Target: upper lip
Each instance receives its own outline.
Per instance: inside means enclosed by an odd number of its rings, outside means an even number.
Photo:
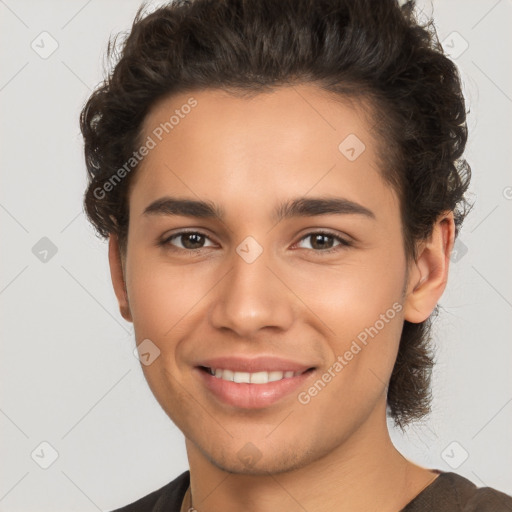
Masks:
[[[198,363],[197,366],[199,366],[216,369],[226,369],[234,371],[253,373],[263,371],[284,371],[303,372],[315,366],[309,364],[305,364],[298,362],[272,356],[261,356],[249,358],[245,357],[226,356],[206,359]]]

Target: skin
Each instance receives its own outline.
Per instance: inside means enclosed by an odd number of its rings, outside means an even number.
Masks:
[[[447,212],[436,221],[431,238],[419,244],[417,262],[406,262],[397,194],[382,177],[377,163],[377,142],[369,131],[370,124],[360,105],[341,102],[312,85],[300,85],[249,98],[237,98],[217,89],[172,96],[156,103],[144,122],[144,138],[193,95],[199,104],[146,156],[131,183],[129,202],[130,219],[126,254],[120,251],[116,236],[110,236],[109,252],[112,280],[123,318],[133,322],[137,344],[148,338],[160,349],[160,356],[143,369],[149,386],[165,412],[184,433],[191,474],[192,505],[200,512],[259,511],[398,511],[434,479],[436,474],[405,459],[392,445],[386,424],[386,390],[396,357],[403,321],[420,322],[429,316],[445,289],[454,234],[453,213]],[[302,390],[307,390],[350,346],[359,333],[376,322],[395,303],[403,308],[306,406],[299,403],[295,392],[265,409],[243,410],[220,403],[204,386],[192,366],[200,359],[224,355],[273,355],[308,363],[317,368]],[[271,215],[275,204],[299,197],[335,197],[347,198],[374,212],[375,219],[359,214],[328,214],[273,221]],[[166,196],[212,201],[225,211],[223,220],[143,213],[149,203]],[[350,134],[356,134],[367,148],[355,161],[349,161],[337,147]],[[250,265],[235,250],[248,235],[252,236],[264,250]],[[310,235],[322,229],[353,242],[348,248],[331,237],[324,241],[334,252],[325,255]],[[246,464],[238,455],[248,442],[255,446],[260,459],[253,465]],[[157,242],[184,229],[201,232],[208,238],[175,237],[163,247]]]

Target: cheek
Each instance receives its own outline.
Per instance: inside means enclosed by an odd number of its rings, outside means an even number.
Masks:
[[[328,431],[337,436],[343,436],[370,415],[378,403],[383,403],[388,383],[396,360],[403,320],[401,303],[388,300],[376,301],[374,295],[364,303],[364,307],[345,302],[345,308],[332,308],[329,318],[323,317],[336,332],[328,338],[330,354],[326,367],[320,370],[316,380],[308,388],[302,389],[297,398],[311,422],[315,422],[314,418],[331,418],[329,425],[322,421],[316,426],[321,431]]]
[[[138,342],[141,337],[153,337],[157,340],[162,340],[173,336],[194,312],[215,282],[217,274],[204,266],[191,264],[182,266],[167,264],[160,258],[151,258],[143,251],[133,250],[127,263],[127,288],[130,307],[132,314],[134,327]]]
[[[301,263],[293,268],[281,268],[280,273],[298,298],[326,325],[326,335],[341,340],[346,340],[356,336],[363,330],[372,326],[385,314],[386,319],[394,319],[401,305],[405,274],[405,260],[400,253],[384,249],[376,249],[357,255],[347,255],[347,259],[336,265]]]
[[[403,322],[402,292],[404,281],[405,261],[400,254],[392,254],[388,251],[376,251],[365,256],[364,260],[335,269],[317,269],[314,276],[298,272],[293,283],[294,290],[315,314],[323,326],[330,353],[328,365],[320,376],[321,380],[316,389],[306,390],[306,401],[321,390],[322,398],[314,398],[317,407],[332,406],[339,409],[341,415],[344,408],[353,412],[369,406],[382,394],[390,377],[397,354]]]

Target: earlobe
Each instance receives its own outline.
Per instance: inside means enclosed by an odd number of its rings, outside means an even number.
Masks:
[[[112,234],[109,238],[109,263],[112,282],[115,294],[117,298],[121,314],[124,319],[130,322],[133,321],[129,306],[121,253],[120,251],[118,237]]]
[[[447,285],[450,256],[454,244],[455,230],[453,211],[440,216],[435,224],[430,238],[420,243],[417,258],[409,272],[409,281],[407,287],[407,293],[404,304],[404,319],[412,323],[420,323],[427,319],[433,311],[444,291]]]

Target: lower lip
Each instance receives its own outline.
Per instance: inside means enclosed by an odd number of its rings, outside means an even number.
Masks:
[[[271,405],[298,389],[314,373],[314,370],[309,370],[300,375],[263,384],[237,383],[218,378],[199,368],[195,368],[208,389],[219,399],[223,402],[229,405],[240,408],[249,409],[254,409],[263,408]]]

